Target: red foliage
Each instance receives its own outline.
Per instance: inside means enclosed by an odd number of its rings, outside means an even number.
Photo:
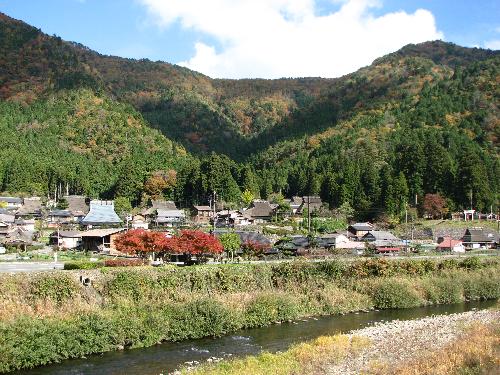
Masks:
[[[182,230],[179,234],[171,238],[166,239],[167,244],[166,246],[167,250],[165,251],[172,253],[196,255],[211,254],[221,254],[224,248],[218,238],[209,234],[195,230]]]
[[[140,266],[145,265],[145,261],[143,259],[131,258],[123,258],[119,259],[115,259],[105,260],[104,265],[107,267],[121,267],[136,266]]]
[[[194,230],[183,230],[178,234],[168,239],[163,233],[159,232],[148,231],[141,229],[135,229],[127,232],[119,236],[115,241],[115,245],[117,250],[124,253],[138,255],[144,257],[149,253],[154,252],[159,256],[167,254],[184,254],[200,256],[210,254],[219,254],[223,252],[223,247],[220,241],[215,237],[203,232]]]
[[[270,245],[265,243],[258,242],[256,241],[249,240],[244,242],[241,246],[243,253],[248,256],[258,256],[263,255],[264,252],[270,248]]]
[[[164,234],[159,232],[147,231],[143,229],[133,229],[117,237],[114,243],[117,250],[124,253],[144,256],[148,253],[153,252],[161,253],[166,251],[167,247],[167,239]]]
[[[448,211],[445,198],[439,194],[426,194],[424,198],[423,207],[424,213],[428,215],[433,218],[442,218]]]

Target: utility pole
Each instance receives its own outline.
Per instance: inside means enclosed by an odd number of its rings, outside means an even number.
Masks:
[[[213,205],[213,230],[215,236],[216,222],[216,193],[214,189],[213,194],[213,201],[212,199]]]
[[[407,204],[405,200],[404,200],[405,216],[405,223],[407,227],[408,221],[408,215]]]
[[[307,202],[308,218],[308,232],[310,235],[311,229],[311,220],[310,203],[310,196],[308,196],[307,198]]]

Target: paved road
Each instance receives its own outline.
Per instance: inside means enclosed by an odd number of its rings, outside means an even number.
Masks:
[[[64,265],[63,263],[45,262],[0,262],[0,273],[5,272],[15,273],[16,272],[42,271],[47,271],[57,269],[63,269]]]

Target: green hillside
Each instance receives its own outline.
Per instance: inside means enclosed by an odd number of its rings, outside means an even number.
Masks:
[[[3,138],[0,174],[3,190],[47,193],[62,184],[73,191],[102,196],[125,196],[138,204],[144,196],[144,183],[153,171],[177,170],[175,185],[162,192],[184,205],[205,202],[213,189],[227,202],[236,202],[244,190],[252,191],[255,196],[266,197],[275,192],[291,195],[319,194],[332,208],[348,201],[357,211],[360,218],[371,218],[386,214],[398,217],[406,204],[431,192],[445,196],[449,210],[469,206],[472,191],[474,206],[479,209],[497,208],[500,171],[498,155],[500,56],[498,51],[465,48],[439,41],[407,46],[396,52],[378,59],[371,65],[338,79],[305,78],[272,80],[254,79],[235,80],[213,79],[185,68],[166,63],[103,56],[81,45],[49,36],[24,23],[0,14],[0,90]],[[197,157],[188,156],[184,148]]]

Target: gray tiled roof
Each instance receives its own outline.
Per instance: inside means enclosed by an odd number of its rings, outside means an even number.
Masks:
[[[51,210],[48,215],[50,217],[71,217],[72,215],[70,211],[68,210],[64,210],[54,209],[56,210]]]
[[[15,219],[15,216],[11,214],[6,214],[0,213],[0,222],[5,222],[3,223],[9,224],[14,223]]]
[[[101,201],[91,201],[90,210],[82,221],[83,225],[89,225],[112,224],[118,224],[122,222],[114,210],[113,202]]]
[[[349,228],[352,228],[357,231],[372,231],[373,229],[373,225],[369,223],[365,222],[361,222],[363,223],[356,223],[349,226]]]
[[[56,237],[59,235],[59,236],[61,238],[80,238],[82,237],[81,232],[77,231],[59,231],[59,234],[55,231],[51,235],[51,237]]]
[[[386,231],[371,231],[363,236],[361,240],[375,241],[379,241],[383,240],[388,241],[399,241],[399,239],[390,232]]]
[[[22,198],[14,197],[0,197],[0,201],[8,203],[12,203],[21,204],[23,203],[23,199]]]

